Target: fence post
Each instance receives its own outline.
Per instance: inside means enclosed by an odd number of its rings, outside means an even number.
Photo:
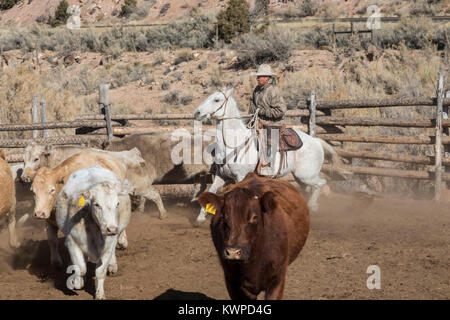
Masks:
[[[109,94],[109,84],[101,84],[99,87],[99,105],[100,103],[102,113],[105,115],[107,134],[108,141],[111,141],[113,137],[113,133],[112,129],[111,120],[110,106],[108,92]]]
[[[440,200],[442,188],[442,156],[443,152],[442,148],[443,122],[442,124],[443,118],[443,87],[444,83],[443,74],[443,66],[440,67],[439,76],[437,94],[436,116],[436,120],[435,135],[436,136],[435,143],[435,195],[434,200],[436,201]]]
[[[316,107],[315,96],[315,92],[313,89],[311,92],[309,108],[310,113],[309,118],[309,134],[311,137],[315,137],[316,133]]]
[[[32,100],[32,106],[31,110],[32,120],[33,123],[39,123],[39,119],[38,102],[38,97],[35,95],[33,95]],[[34,139],[39,138],[39,130],[33,130],[32,133],[32,138]]]
[[[333,52],[335,52],[336,48],[336,37],[335,28],[335,24],[334,22],[332,26],[333,38]]]
[[[444,157],[449,159],[450,155],[450,145],[446,144],[445,146],[444,144]],[[444,106],[443,109],[443,119],[449,119],[449,106]],[[450,131],[449,127],[445,127],[443,130],[443,134],[448,137],[450,135]],[[450,183],[448,180],[445,185],[446,189],[450,189]],[[450,91],[446,91],[445,98],[450,98]],[[445,172],[450,172],[450,166],[446,166],[444,169]],[[446,79],[444,79],[444,84],[446,81]]]
[[[42,123],[46,123],[47,122],[46,111],[46,105],[45,101],[41,101],[40,104],[40,109],[41,121]],[[49,137],[49,132],[46,128],[44,131],[43,129],[43,138],[45,138]]]

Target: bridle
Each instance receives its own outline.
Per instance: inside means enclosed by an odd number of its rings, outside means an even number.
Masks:
[[[248,143],[255,138],[257,138],[257,135],[253,134],[240,145],[235,147],[231,146],[228,145],[226,141],[225,134],[225,126],[223,123],[222,128],[222,136],[223,142],[225,146],[231,149],[233,149],[233,153],[237,156],[238,149],[242,148],[243,147]],[[215,111],[210,114],[210,117],[214,115],[216,113],[223,108],[224,110],[224,116],[226,113],[226,109],[229,97],[221,90],[219,90],[223,95],[225,99],[222,103]],[[219,118],[215,118],[218,120],[222,120],[222,121],[234,119],[243,119],[240,117],[223,117]]]
[[[224,107],[225,107],[224,110],[224,115],[226,111],[226,106],[228,102],[229,97],[227,97],[225,93],[221,90],[218,91],[220,92],[224,95],[224,99],[225,98],[223,102],[214,112],[210,114],[210,117],[213,116],[213,115]],[[222,118],[220,119],[216,119],[219,120],[223,120],[226,118]]]

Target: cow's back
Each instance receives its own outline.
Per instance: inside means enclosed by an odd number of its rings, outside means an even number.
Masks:
[[[87,147],[79,146],[55,146],[51,151],[48,159],[48,163],[43,165],[52,168],[57,166],[61,163],[72,156],[81,152],[87,151],[88,149]]]
[[[66,181],[71,173],[81,169],[89,167],[97,163],[103,167],[110,170],[115,173],[120,180],[124,180],[126,177],[126,170],[124,166],[114,157],[106,153],[101,153],[93,151],[84,151],[79,153],[78,153],[62,162],[57,168],[61,169],[62,168],[67,167],[66,176]]]
[[[135,147],[140,151],[143,159],[145,160],[150,179],[157,182],[164,181],[183,181],[188,178],[192,178],[198,174],[209,171],[210,166],[199,164],[193,164],[175,163],[172,159],[172,151],[179,141],[172,141],[171,133],[157,133],[149,135],[131,135],[124,138],[113,140],[106,150],[112,151],[123,151],[131,149]],[[194,151],[193,144],[190,149]],[[204,142],[204,147],[207,145]],[[192,156],[192,161],[194,160]]]

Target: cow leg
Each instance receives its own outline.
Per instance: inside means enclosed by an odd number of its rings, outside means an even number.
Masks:
[[[225,275],[225,279],[227,290],[231,300],[256,300],[258,296],[254,294],[243,288],[241,282],[236,278],[231,275],[233,273],[226,273]]]
[[[265,300],[281,300],[283,296],[285,281],[285,277],[283,277],[280,281],[265,291]]]
[[[9,238],[10,246],[14,248],[19,248],[20,244],[17,239],[16,230],[16,223],[15,216],[16,212],[15,207],[15,203],[10,210],[8,214],[8,220]]]
[[[218,174],[216,174],[212,185],[210,187],[208,191],[214,193],[216,193],[218,189],[224,185],[225,184],[225,180],[221,178]],[[206,213],[205,208],[202,207],[200,212],[196,220],[197,224],[199,224],[203,223],[206,219]]]
[[[114,252],[111,257],[110,263],[109,264],[107,270],[110,275],[113,275],[117,273],[118,271],[118,266],[116,257],[115,252]]]
[[[87,271],[86,262],[84,255],[82,251],[72,238],[71,236],[66,236],[65,244],[69,252],[72,264],[77,267],[75,270],[75,276],[70,276],[68,281],[72,288],[79,290],[84,287],[84,277]]]
[[[143,196],[139,196],[138,199],[139,199],[138,202],[139,203],[137,208],[136,210],[140,213],[144,213],[145,211],[146,198]],[[120,238],[119,241],[120,243]]]
[[[114,236],[115,237],[105,237],[105,249],[98,263],[97,262],[95,273],[97,281],[95,300],[102,300],[106,299],[104,291],[104,283],[106,276],[108,267],[112,259],[112,257],[115,253],[114,249],[116,245],[118,237]]]
[[[150,200],[156,203],[157,206],[159,211],[159,218],[161,219],[163,219],[167,216],[167,212],[165,208],[164,207],[160,194],[153,186],[151,186],[148,192],[144,196],[145,198]]]
[[[128,242],[126,232],[126,230],[122,230],[124,231],[119,235],[118,242],[116,248],[120,250],[125,250],[128,246]]]
[[[50,251],[51,265],[58,268],[62,268],[63,264],[63,262],[58,250],[58,228],[50,223],[48,221],[46,224],[46,229],[48,240]]]

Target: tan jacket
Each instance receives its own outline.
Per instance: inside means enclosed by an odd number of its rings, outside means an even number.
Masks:
[[[280,91],[276,86],[270,82],[262,87],[257,86],[254,90],[252,95],[251,100],[249,111],[250,114],[254,114],[257,108],[261,108],[261,111],[259,113],[260,122],[264,125],[271,126],[281,126],[283,123],[284,114],[286,113],[287,109],[286,105]]]

